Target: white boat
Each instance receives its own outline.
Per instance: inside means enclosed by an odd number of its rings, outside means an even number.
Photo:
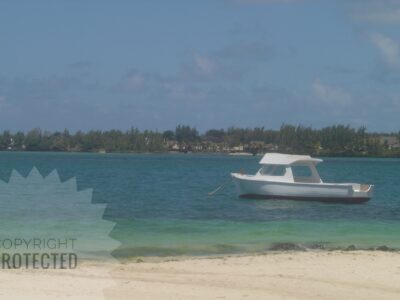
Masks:
[[[263,156],[260,162],[262,166],[258,172],[254,175],[248,175],[240,173],[231,173],[234,182],[240,197],[251,198],[303,200],[314,201],[352,203],[360,203],[368,201],[372,196],[374,186],[369,184],[347,183],[323,183],[315,166],[323,160],[314,158],[307,155],[293,155],[277,153],[268,153]]]

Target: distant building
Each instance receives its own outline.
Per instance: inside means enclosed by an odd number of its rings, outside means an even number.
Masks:
[[[243,145],[240,145],[236,146],[232,147],[231,151],[232,150],[234,152],[243,152],[244,148],[244,147]]]
[[[179,151],[180,149],[179,145],[176,143],[172,144],[170,147],[170,151]]]
[[[396,136],[380,136],[379,139],[379,143],[388,147],[388,149],[400,148],[400,142],[398,137]]]

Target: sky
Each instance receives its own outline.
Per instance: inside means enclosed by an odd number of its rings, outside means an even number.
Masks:
[[[262,127],[276,129],[283,123],[319,128],[335,124],[347,124],[354,127],[366,126],[369,131],[400,131],[400,1],[396,0],[173,0],[101,1],[3,0],[0,4],[0,130],[25,131],[35,128],[53,131],[68,129],[72,131],[96,129],[127,129],[131,127],[163,131],[181,124],[194,126],[201,132],[211,128],[246,127]]]

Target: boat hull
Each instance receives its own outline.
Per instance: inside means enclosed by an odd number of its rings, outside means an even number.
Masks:
[[[235,183],[239,196],[244,198],[269,199],[282,199],[308,201],[330,202],[343,203],[362,203],[367,201],[372,197],[373,189],[373,185],[363,185],[350,183],[346,184],[315,183],[283,182],[264,180],[258,176],[245,175],[236,173],[232,173],[231,175]]]
[[[255,199],[263,199],[267,200],[269,199],[282,200],[286,200],[309,201],[324,202],[331,203],[339,203],[358,204],[366,202],[370,200],[370,198],[362,197],[331,197],[321,196],[317,197],[299,196],[272,195],[245,194],[242,195],[238,196],[242,198]]]

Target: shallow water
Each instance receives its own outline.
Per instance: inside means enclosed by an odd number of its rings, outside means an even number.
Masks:
[[[359,248],[368,248],[383,245],[400,249],[400,159],[350,158],[325,158],[318,168],[325,182],[351,182],[370,183],[375,185],[375,194],[371,201],[360,205],[331,204],[277,200],[250,200],[237,198],[232,182],[212,197],[206,195],[229,178],[229,173],[243,169],[250,173],[257,172],[259,157],[247,157],[220,155],[168,154],[109,154],[1,152],[0,157],[0,178],[7,182],[13,168],[25,176],[35,165],[44,177],[56,168],[63,181],[76,176],[79,189],[93,188],[93,203],[108,203],[104,218],[117,222],[111,235],[123,244],[114,254],[125,257],[136,256],[162,256],[236,253],[265,251],[277,243],[293,243],[308,247],[321,246],[329,248],[344,247],[353,244]]]

